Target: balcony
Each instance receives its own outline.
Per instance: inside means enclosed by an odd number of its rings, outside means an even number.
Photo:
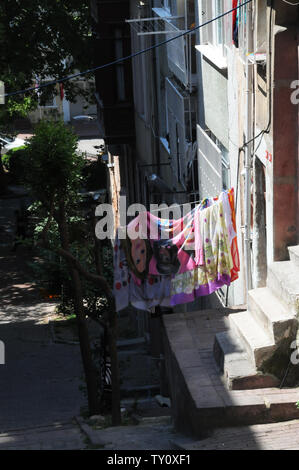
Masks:
[[[157,37],[156,44],[163,41],[172,40],[166,44],[168,64],[169,69],[177,78],[181,83],[185,89],[191,91],[196,83],[196,60],[194,48],[195,44],[195,33],[181,36],[181,34],[189,30],[194,23],[194,15],[189,14],[188,6],[192,3],[187,0],[182,1],[184,2],[180,2],[181,6],[174,11],[170,11],[162,7],[158,7],[151,9],[155,16],[151,17],[126,20],[138,35],[151,35]]]

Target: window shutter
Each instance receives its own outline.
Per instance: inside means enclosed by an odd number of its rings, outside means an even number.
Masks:
[[[170,149],[173,165],[173,169],[178,180],[184,185],[185,179],[187,175],[187,166],[186,153],[188,148],[186,138],[186,128],[185,113],[188,112],[189,99],[183,95],[177,87],[167,78],[166,79],[167,110],[168,116]]]
[[[201,198],[208,197],[214,197],[219,195],[222,190],[222,155],[221,151],[202,128],[197,124],[198,155],[199,181],[199,190]]]

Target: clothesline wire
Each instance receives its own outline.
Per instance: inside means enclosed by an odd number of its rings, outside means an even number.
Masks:
[[[202,199],[197,201],[193,201],[187,202],[181,204],[173,203],[174,209],[178,207],[183,207],[189,205],[195,204],[199,204],[203,202],[203,200],[208,199],[210,198],[204,198]],[[171,206],[168,207],[151,210],[148,212],[153,213],[158,212],[162,212],[166,210],[170,210],[171,212]],[[191,209],[194,210],[195,208]]]
[[[173,203],[173,206],[178,207],[182,207],[193,204],[198,204],[202,202],[202,200],[198,200],[200,201],[194,201],[186,202],[181,204]],[[165,207],[164,209],[162,208],[152,210],[148,211],[152,213],[157,212],[163,212],[163,211],[171,209],[171,205],[170,207]]]
[[[157,48],[170,42],[185,36],[194,32],[205,26],[206,26],[234,12],[252,2],[254,0],[246,0],[242,3],[232,9],[221,14],[201,24],[187,30],[173,37],[167,39],[142,50],[115,60],[105,64],[80,72],[61,78],[42,84],[13,92],[8,93],[4,94],[4,97],[8,97],[35,91],[42,88],[55,85],[59,83],[62,83],[75,78],[89,74],[94,72],[120,63],[133,58]]]

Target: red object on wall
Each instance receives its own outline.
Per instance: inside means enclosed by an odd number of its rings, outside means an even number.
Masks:
[[[237,18],[237,10],[234,10],[232,16],[233,14],[232,22],[233,20],[232,29],[232,38],[234,44],[235,42],[235,33]],[[237,8],[238,4],[238,0],[232,0],[232,8]]]
[[[59,84],[60,95],[60,99],[63,100],[64,96],[64,88],[62,83]]]

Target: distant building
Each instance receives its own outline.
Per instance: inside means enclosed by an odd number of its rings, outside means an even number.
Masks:
[[[36,123],[41,119],[45,119],[48,117],[63,119],[67,123],[72,122],[73,117],[80,115],[87,115],[96,116],[96,104],[90,104],[82,95],[78,95],[74,101],[70,101],[66,99],[63,83],[56,85],[54,93],[48,99],[45,103],[39,103],[37,109],[29,114],[29,119],[32,123]],[[91,98],[94,99],[93,94],[94,86],[94,80],[83,78],[75,80],[75,85],[79,88],[85,91],[90,91]],[[42,81],[41,83],[45,83],[52,80],[51,79]],[[35,84],[39,84],[38,80]]]

